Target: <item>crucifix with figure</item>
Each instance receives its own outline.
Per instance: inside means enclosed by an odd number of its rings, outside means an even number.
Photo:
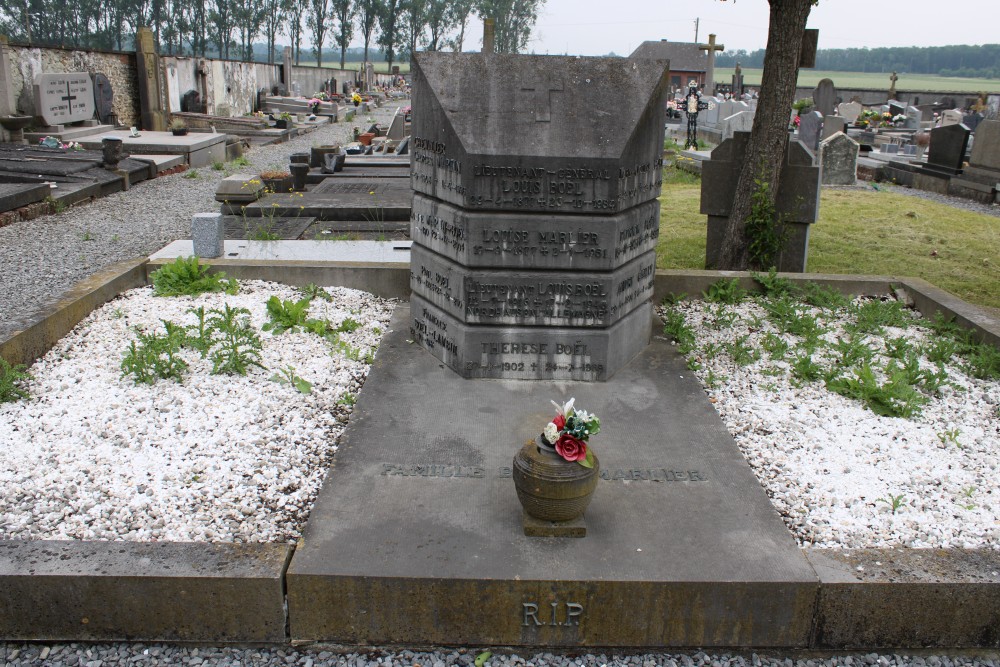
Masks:
[[[698,50],[707,51],[707,65],[704,85],[702,88],[708,95],[714,95],[714,78],[715,56],[715,51],[723,51],[725,48],[723,44],[716,44],[716,35],[711,33],[707,44],[698,44]]]
[[[699,112],[703,110],[714,108],[714,103],[702,101],[701,96],[697,88],[696,82],[693,79],[690,83],[688,92],[684,102],[684,109],[687,119],[687,139],[685,145],[685,149],[693,149],[697,150],[697,121]]]

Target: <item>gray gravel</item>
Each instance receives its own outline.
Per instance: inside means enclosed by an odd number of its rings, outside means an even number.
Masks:
[[[361,653],[338,652],[322,646],[299,648],[226,648],[172,646],[157,644],[11,644],[0,644],[0,663],[10,667],[26,665],[45,665],[53,667],[102,667],[106,665],[225,665],[233,667],[259,667],[285,665],[355,667],[466,667],[472,665],[480,649],[443,650],[431,652],[402,650],[386,652],[375,649]],[[485,663],[486,667],[730,667],[886,667],[908,665],[923,667],[1000,667],[1000,658],[994,653],[953,655],[905,654],[836,654],[796,653],[792,654],[758,653],[733,654],[695,652],[691,653],[604,654],[554,653],[496,654]]]
[[[141,182],[131,189],[50,215],[0,228],[0,341],[39,318],[40,314],[80,281],[117,262],[148,256],[174,240],[190,237],[191,218],[195,213],[219,210],[214,194],[218,183],[224,176],[237,173],[256,174],[265,169],[286,169],[291,153],[306,151],[312,146],[347,141],[353,126],[368,127],[367,117],[386,124],[397,107],[409,103],[396,101],[357,118],[353,122],[328,125],[285,143],[251,148],[245,156],[250,162],[249,167],[227,163],[224,170],[216,171],[210,167],[197,169],[198,178],[185,178],[188,172]]]

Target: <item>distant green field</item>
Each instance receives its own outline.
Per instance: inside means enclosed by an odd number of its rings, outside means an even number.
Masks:
[[[956,92],[977,92],[1000,93],[1000,79],[975,79],[952,77],[944,77],[927,74],[915,74],[897,73],[898,79],[896,86],[897,90],[941,91]],[[873,73],[807,70],[800,70],[798,82],[799,87],[813,87],[823,78],[830,78],[838,88],[867,88],[888,90],[890,86],[890,73]],[[742,68],[745,85],[756,86],[760,85],[762,69]],[[733,68],[716,68],[716,82],[726,82],[732,79]]]

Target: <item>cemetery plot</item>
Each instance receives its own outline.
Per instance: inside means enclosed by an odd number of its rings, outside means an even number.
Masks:
[[[765,297],[744,300],[734,282],[721,281],[708,291],[706,301],[687,301],[660,309],[670,335],[699,379],[787,525],[801,545],[834,548],[906,547],[945,548],[997,547],[1000,542],[1000,501],[991,484],[1000,459],[1000,350],[976,343],[951,325],[923,320],[893,300],[848,299],[814,285],[798,296],[776,290]]]
[[[21,540],[51,539],[165,541],[286,542],[297,538],[388,320],[392,304],[344,287],[315,292],[310,301],[295,288],[248,280],[236,295],[218,293],[187,297],[153,297],[151,288],[134,289],[96,310],[30,369],[29,399],[0,404],[0,537]],[[226,315],[226,309],[248,309],[248,314]]]

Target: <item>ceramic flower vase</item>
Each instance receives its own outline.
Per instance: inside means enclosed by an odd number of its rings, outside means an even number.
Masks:
[[[590,501],[599,479],[599,463],[595,455],[591,469],[574,462],[566,461],[540,437],[537,442],[527,442],[513,459],[513,477],[518,498],[525,512],[536,519],[556,522],[573,520],[582,515]]]

